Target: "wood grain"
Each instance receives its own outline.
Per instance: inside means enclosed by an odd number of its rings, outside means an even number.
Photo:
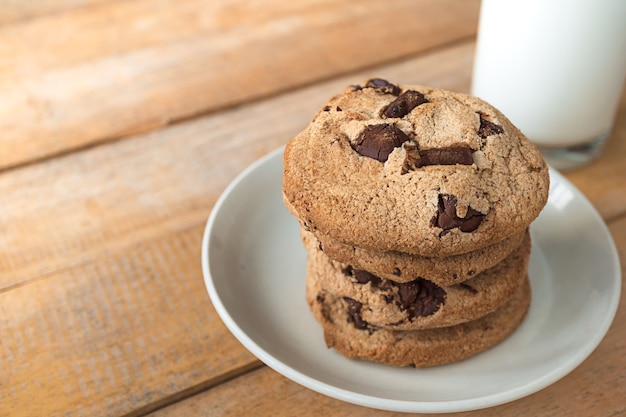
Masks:
[[[528,397],[506,404],[478,411],[435,415],[453,417],[499,417],[505,415],[511,417],[554,417],[612,417],[625,415],[626,375],[623,371],[626,354],[626,309],[625,288],[622,284],[622,300],[613,324],[605,338],[591,356],[572,372],[556,383]],[[259,369],[185,400],[149,414],[152,417],[174,417],[207,415],[219,417],[251,415],[260,416],[301,416],[340,415],[346,417],[354,417],[366,415],[374,417],[400,417],[407,414],[369,409],[336,400],[309,390],[288,380],[267,367]],[[626,217],[611,224],[610,229],[616,239],[622,266],[622,276],[626,276]],[[425,417],[435,414],[419,414]]]
[[[452,41],[475,34],[479,2],[475,0],[406,0],[391,2],[368,0],[337,0],[287,2],[278,0],[259,2],[248,0],[217,2],[194,0],[139,0],[99,3],[0,28],[0,108],[0,169],[17,165],[111,139],[151,130],[175,121],[269,95],[318,80],[395,59]]]
[[[199,261],[202,227],[195,227],[157,238],[112,256],[103,256],[96,261],[0,294],[0,366],[2,378],[0,384],[0,416],[113,416],[153,409],[166,400],[171,401],[220,382],[232,375],[257,367],[259,363],[233,338],[217,316],[209,300],[202,278]]]
[[[58,13],[77,8],[86,5],[102,2],[108,0],[26,0],[2,0],[0,3],[0,26],[12,24],[28,19],[32,19],[54,13]]]
[[[0,213],[0,291],[88,262],[107,252],[114,252],[156,236],[205,222],[213,204],[227,184],[246,166],[262,155],[284,144],[310,121],[311,117],[328,97],[347,86],[376,74],[405,82],[421,82],[456,89],[468,88],[469,72],[463,70],[471,61],[474,46],[470,41],[443,51],[336,79],[319,85],[169,127],[154,133],[141,135],[127,141],[120,141],[0,174],[0,195],[10,203]]]

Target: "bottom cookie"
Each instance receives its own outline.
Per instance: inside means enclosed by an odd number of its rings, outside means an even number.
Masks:
[[[307,280],[307,301],[316,319],[323,327],[326,345],[351,359],[361,359],[401,367],[407,366],[426,367],[455,362],[471,357],[496,345],[508,337],[520,325],[527,313],[530,303],[531,294],[529,282],[527,278],[509,302],[493,312],[479,319],[454,326],[424,330],[400,331],[375,327],[363,320],[360,313],[361,304],[351,299],[336,296],[320,287],[313,280]]]

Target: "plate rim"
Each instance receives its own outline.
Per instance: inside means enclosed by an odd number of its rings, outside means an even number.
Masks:
[[[237,323],[221,300],[212,278],[209,259],[210,247],[210,237],[221,209],[231,194],[243,180],[262,166],[282,156],[284,144],[251,163],[232,180],[221,194],[211,210],[202,237],[201,260],[204,283],[211,301],[222,321],[239,342],[252,354],[272,369],[306,388],[330,397],[350,403],[376,409],[400,412],[435,413],[458,412],[482,409],[510,402],[535,393],[558,381],[575,369],[591,355],[605,337],[613,322],[618,309],[621,292],[621,267],[618,252],[615,243],[606,223],[586,196],[565,177],[550,166],[551,188],[553,183],[561,182],[586,205],[585,209],[593,216],[593,220],[600,225],[602,235],[608,239],[612,264],[611,269],[616,271],[614,282],[615,288],[610,299],[607,312],[599,326],[594,338],[589,339],[587,344],[567,361],[534,380],[531,390],[525,384],[502,392],[466,399],[439,401],[415,401],[400,399],[381,398],[348,390],[322,381],[294,369],[269,353],[254,341]]]

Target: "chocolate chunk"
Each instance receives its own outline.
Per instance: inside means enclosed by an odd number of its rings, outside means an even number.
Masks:
[[[374,78],[367,81],[364,88],[374,88],[375,90],[384,94],[392,94],[396,96],[400,94],[400,88],[394,84],[390,83],[386,80],[378,78]]]
[[[343,273],[352,277],[360,284],[364,284],[371,283],[372,289],[383,292],[383,299],[389,304],[393,302],[401,309],[407,311],[410,318],[425,316],[435,313],[444,301],[446,292],[435,284],[422,278],[418,278],[410,282],[404,283],[400,283],[385,279],[382,279],[366,271],[354,269],[351,266],[342,270]],[[364,322],[360,316],[361,304],[355,300],[344,297],[349,306],[349,312],[355,323]],[[358,314],[358,319],[353,317]]]
[[[461,225],[460,223],[459,229],[463,232],[467,233],[475,231],[480,225],[484,219],[485,215],[478,211],[470,207],[469,206],[466,215],[462,220]]]
[[[373,287],[377,287],[381,282],[380,278],[366,271],[362,270],[355,269],[349,265],[342,269],[342,273],[352,278],[360,284],[366,284],[371,282]]]
[[[325,105],[322,110],[325,112],[328,112],[333,108],[329,105]],[[339,112],[343,111],[342,110],[339,106],[335,106],[335,110]]]
[[[411,112],[416,107],[422,104],[429,102],[421,92],[410,90],[403,93],[385,108],[382,112],[381,116],[389,118],[400,118],[405,116]]]
[[[366,271],[362,270],[353,270],[353,276],[359,284],[366,284],[370,282],[371,282],[373,286],[375,286],[379,284],[381,280],[380,278]]]
[[[346,90],[348,93],[362,90],[364,88],[360,85],[350,85]]]
[[[343,299],[346,303],[348,307],[348,313],[350,322],[352,322],[357,329],[363,330],[368,329],[368,323],[362,319],[361,313],[362,305],[361,303],[351,298],[347,297],[343,297]]]
[[[470,207],[467,210],[466,216],[462,218],[457,216],[456,210],[457,198],[452,195],[440,194],[438,200],[438,211],[431,221],[431,225],[443,229],[441,236],[445,235],[450,230],[457,227],[463,232],[471,232],[477,229],[484,219],[485,215]]]
[[[420,278],[406,283],[393,283],[398,289],[399,302],[398,303],[399,307],[407,311],[409,318],[427,316],[433,314],[438,311],[445,298],[445,291],[435,284],[430,281]]]
[[[405,145],[406,154],[402,169],[401,174],[405,174],[409,172],[425,166],[436,165],[471,165],[474,163],[472,155],[472,149],[468,147],[458,147],[436,148],[418,151],[418,150]]]
[[[472,165],[474,162],[472,156],[472,150],[468,147],[450,147],[446,148],[437,148],[419,151],[420,157],[416,164],[418,168],[423,166],[432,165],[454,165],[458,164],[463,165]]]
[[[381,162],[385,162],[388,158],[389,154],[397,147],[401,146],[405,142],[410,139],[407,135],[394,125],[388,124],[368,125],[359,136],[356,141],[352,146],[355,151],[361,155],[375,159]]]
[[[385,279],[381,279],[380,282],[378,282],[376,287],[375,288],[379,290],[384,292],[387,291],[393,291],[396,283],[393,281]]]
[[[480,118],[480,126],[478,132],[477,132],[480,137],[484,139],[491,135],[500,134],[504,132],[503,128],[501,126],[489,121],[484,118],[482,114],[479,114]]]
[[[393,269],[392,273],[396,276],[400,276],[401,274],[401,270],[397,267]]]

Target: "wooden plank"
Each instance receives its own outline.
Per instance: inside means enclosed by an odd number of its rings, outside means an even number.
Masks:
[[[128,250],[0,294],[0,416],[113,416],[153,409],[164,401],[168,402],[220,382],[232,376],[259,366],[259,362],[233,338],[214,311],[203,283],[199,259],[202,227],[193,227],[134,247]]]
[[[0,169],[104,141],[156,128],[181,119],[270,95],[315,81],[412,54],[448,42],[475,34],[479,0],[405,0],[393,2],[379,2],[375,0],[337,0],[287,2],[279,0],[260,2],[245,0],[222,2],[194,0],[138,0],[96,4],[0,28],[0,89]]]
[[[622,300],[613,324],[605,338],[591,356],[571,373],[559,381],[543,390],[530,396],[510,403],[479,411],[436,415],[454,417],[524,417],[529,416],[540,417],[565,416],[588,417],[612,417],[626,414],[625,399],[626,375],[623,371],[626,366],[626,340],[623,336],[626,332],[626,308],[625,287],[622,285]],[[352,417],[367,415],[374,417],[400,417],[406,414],[368,409],[332,399],[299,386],[268,368],[264,367],[204,392],[150,414],[149,417],[173,417],[197,415],[207,415],[218,417],[253,415],[258,416],[318,416],[322,415]],[[610,229],[617,240],[622,266],[622,276],[626,276],[626,217],[611,224]],[[435,415],[421,414],[425,417]]]
[[[0,26],[11,24],[23,20],[35,18],[53,13],[57,13],[80,7],[86,5],[106,1],[108,0],[26,0],[3,0],[0,4]]]
[[[176,125],[152,134],[147,134],[6,172],[0,174],[0,194],[6,202],[0,214],[0,291],[84,263],[101,256],[102,252],[115,251],[162,234],[203,223],[216,199],[229,182],[247,165],[262,155],[285,143],[308,123],[315,112],[327,98],[349,85],[376,74],[405,82],[419,82],[456,89],[467,88],[470,74],[465,70],[472,61],[473,43],[465,43],[443,51],[419,57],[382,68],[369,70],[252,104]]]

